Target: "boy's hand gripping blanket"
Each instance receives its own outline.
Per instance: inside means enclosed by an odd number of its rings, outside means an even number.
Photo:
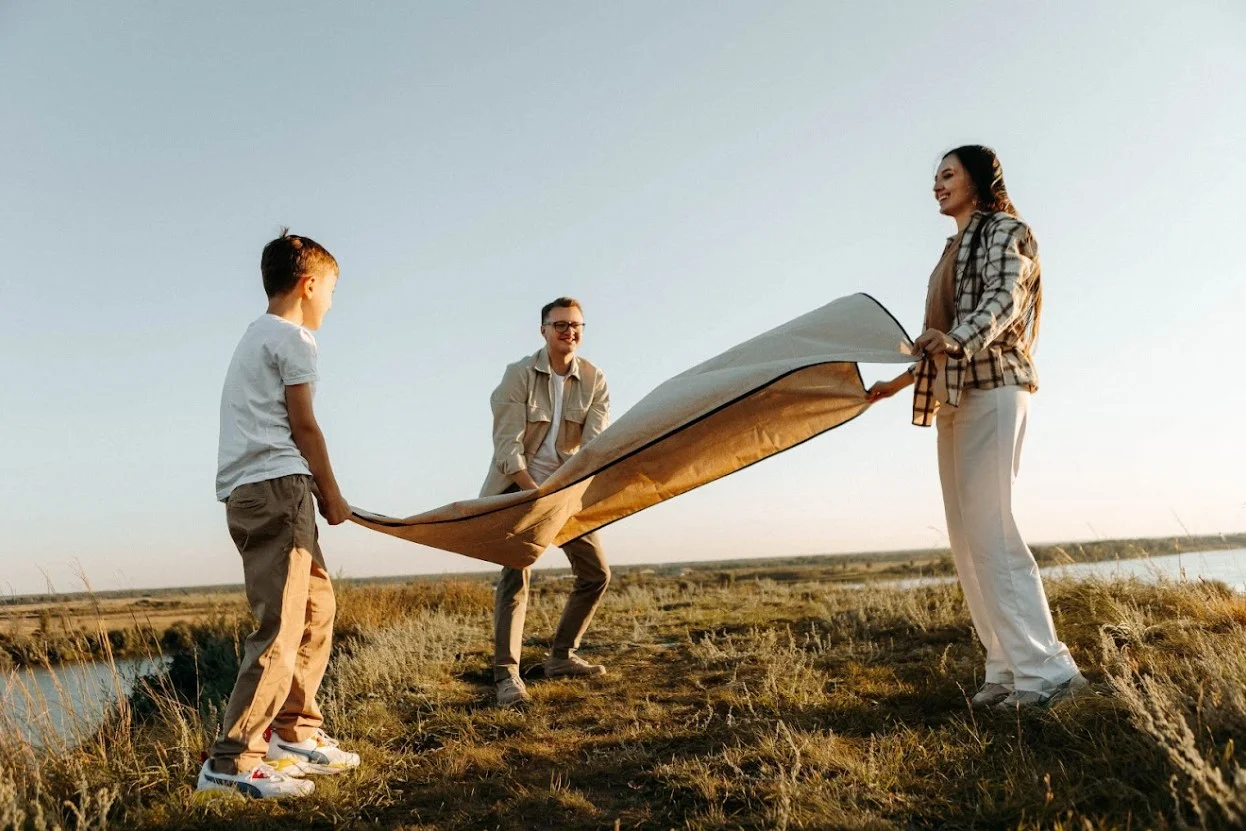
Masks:
[[[740,344],[664,382],[565,463],[539,489],[461,501],[400,520],[355,509],[351,519],[360,525],[417,543],[516,568],[531,566],[547,547],[563,543],[779,453],[856,417],[869,406],[857,363],[911,363],[911,342],[898,322],[874,298],[861,294],[844,297]]]

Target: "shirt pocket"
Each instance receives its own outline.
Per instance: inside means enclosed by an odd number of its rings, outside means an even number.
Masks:
[[[547,408],[535,403],[529,402],[527,408],[526,421],[529,423],[552,422],[552,415]]]
[[[565,407],[562,412],[562,419],[565,421],[583,425],[586,420],[589,408],[582,406],[573,406],[571,407]]]

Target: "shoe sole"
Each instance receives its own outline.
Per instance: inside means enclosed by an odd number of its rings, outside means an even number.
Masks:
[[[325,764],[288,760],[286,764],[276,769],[292,778],[300,778],[306,775],[337,775],[357,769],[360,765],[343,765]],[[273,761],[266,759],[266,764],[276,767]]]

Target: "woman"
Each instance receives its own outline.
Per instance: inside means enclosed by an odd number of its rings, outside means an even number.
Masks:
[[[1047,706],[1087,686],[1066,646],[1057,637],[1036,562],[1020,534],[1012,514],[1011,489],[1019,464],[1030,395],[1038,386],[1032,355],[1043,303],[1036,241],[1008,198],[999,161],[991,148],[969,144],[945,154],[935,174],[934,193],[941,213],[956,220],[957,234],[950,238],[930,280],[923,333],[914,343],[919,362],[897,378],[876,384],[868,391],[871,402],[886,398],[915,383],[913,423],[922,426],[937,425],[939,466],[950,545],[977,634],[987,651],[985,683],[973,697],[974,705],[1002,707]]]

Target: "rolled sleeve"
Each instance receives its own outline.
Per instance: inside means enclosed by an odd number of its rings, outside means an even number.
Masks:
[[[1025,224],[1014,221],[1000,224],[992,233],[987,248],[985,265],[983,271],[983,293],[974,311],[948,333],[950,338],[960,345],[966,358],[971,356],[991,343],[1014,322],[1026,306],[1034,263],[1034,247],[1030,230]]]
[[[502,380],[490,397],[493,421],[494,464],[503,475],[511,476],[527,468],[523,442],[527,416],[527,396],[522,380],[520,368],[512,366],[507,368]]]
[[[598,370],[592,398],[585,419],[582,437],[582,444],[590,441],[606,429],[610,422],[610,405],[609,394],[605,374]]]

